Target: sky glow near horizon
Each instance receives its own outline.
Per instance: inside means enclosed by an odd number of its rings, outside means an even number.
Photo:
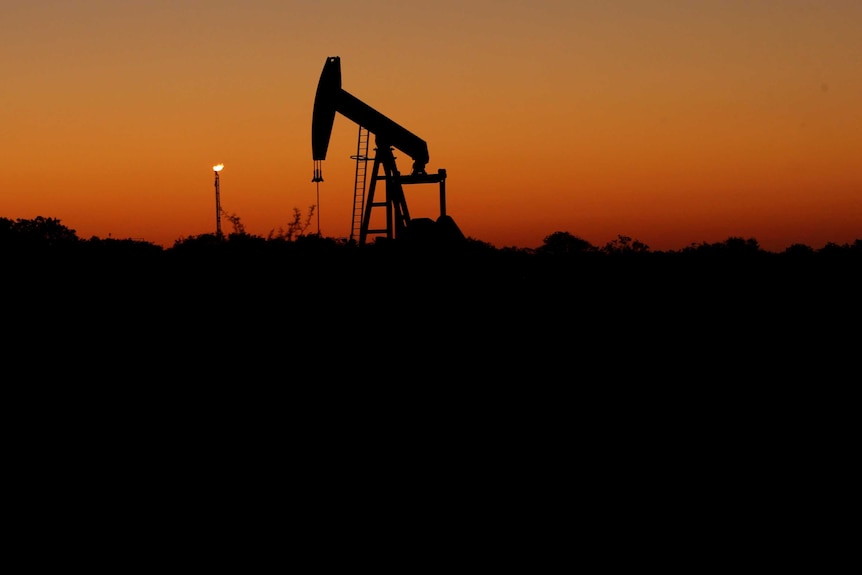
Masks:
[[[344,89],[428,142],[431,172],[447,169],[447,210],[467,236],[499,246],[538,247],[549,233],[565,230],[599,247],[623,234],[663,251],[735,237],[755,238],[764,249],[779,251],[793,244],[849,243],[862,236],[862,1],[853,0],[555,1],[475,0],[434,2],[223,0],[200,1],[4,0],[0,20],[0,70],[3,78],[0,150],[0,218],[56,217],[83,237],[139,238],[166,246],[183,237],[215,232],[213,166],[225,162],[220,177],[221,207],[240,218],[247,232],[263,236],[291,222],[295,207],[304,212],[319,199],[320,232],[329,237],[348,237],[352,220],[357,125],[338,115],[318,191],[312,182],[311,121],[315,89],[327,56],[340,56]],[[412,217],[437,217],[437,188],[407,187],[407,201]],[[402,171],[409,171],[410,159],[396,152]]]

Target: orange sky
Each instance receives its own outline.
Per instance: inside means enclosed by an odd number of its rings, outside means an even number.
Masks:
[[[622,233],[661,251],[738,236],[756,238],[764,249],[779,251],[796,242],[816,247],[862,239],[862,38],[862,3],[857,0],[665,0],[570,0],[345,1],[5,0],[0,21],[0,121],[0,218],[56,217],[83,237],[138,238],[168,247],[179,238],[216,231],[212,165],[222,162],[221,207],[240,217],[248,232],[265,236],[317,202],[310,138],[314,94],[326,57],[340,55],[344,89],[424,139],[430,150],[429,172],[447,169],[447,210],[466,235],[498,246],[537,247],[551,232],[567,231],[601,247]],[[337,115],[319,192],[321,234],[347,238],[351,228],[357,125]],[[437,217],[435,187],[407,186],[407,200],[412,217]],[[403,172],[412,163],[396,151]]]

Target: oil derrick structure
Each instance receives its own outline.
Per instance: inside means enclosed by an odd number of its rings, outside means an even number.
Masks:
[[[406,237],[417,237],[420,227],[413,226],[404,192],[404,186],[412,184],[435,184],[439,185],[440,213],[435,223],[437,232],[432,235],[463,238],[463,234],[446,212],[446,169],[440,169],[432,175],[426,172],[429,156],[427,143],[422,139],[343,89],[339,57],[327,57],[315,95],[312,122],[312,147],[314,163],[314,182],[322,182],[322,161],[326,159],[336,112],[359,125],[360,139],[356,156],[357,166],[354,194],[354,230],[358,221],[359,245],[365,245],[370,235],[383,236],[390,241]],[[374,135],[375,149],[368,191],[363,195],[366,175],[359,162],[370,160],[362,152],[363,129]],[[411,174],[402,174],[397,167],[394,153],[396,149],[408,155],[413,160]],[[385,226],[381,228],[370,228],[372,210],[385,209]],[[384,181],[384,200],[376,199],[378,181]],[[421,226],[423,235],[428,233],[428,226]]]

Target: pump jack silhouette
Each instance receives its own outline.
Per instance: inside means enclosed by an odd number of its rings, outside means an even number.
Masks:
[[[326,159],[336,111],[359,125],[361,143],[363,128],[374,135],[376,148],[369,189],[362,208],[358,245],[365,245],[369,235],[384,235],[387,240],[406,239],[425,241],[432,240],[463,240],[464,236],[452,218],[446,214],[446,169],[439,169],[436,174],[428,174],[425,169],[429,159],[428,147],[425,141],[352,95],[342,88],[340,57],[328,57],[321,74],[315,97],[312,121],[312,147],[314,163],[313,182],[322,182],[322,161]],[[440,214],[435,222],[425,218],[411,219],[404,193],[404,184],[439,184]],[[397,149],[407,154],[414,161],[410,175],[402,175],[397,167],[393,149]],[[372,209],[385,207],[385,228],[369,229]],[[385,201],[375,201],[376,183],[380,180],[385,180]],[[359,167],[359,161],[367,159],[358,153],[355,157]]]

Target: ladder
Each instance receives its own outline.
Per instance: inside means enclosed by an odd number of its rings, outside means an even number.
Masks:
[[[354,198],[353,217],[350,240],[354,240],[359,237],[363,216],[365,198],[367,165],[368,161],[369,135],[369,131],[360,124],[358,132],[357,153],[352,157],[356,162],[354,193]]]

